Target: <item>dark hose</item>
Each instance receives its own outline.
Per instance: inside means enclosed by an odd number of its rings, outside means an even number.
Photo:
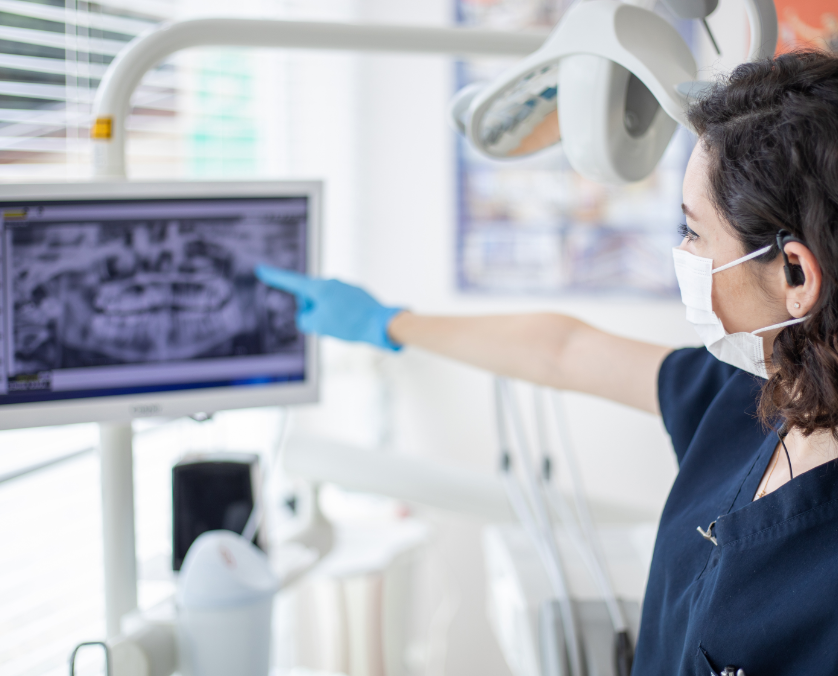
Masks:
[[[633,662],[633,647],[627,631],[623,631],[616,634],[614,651],[615,659],[615,673],[619,676],[630,676]]]

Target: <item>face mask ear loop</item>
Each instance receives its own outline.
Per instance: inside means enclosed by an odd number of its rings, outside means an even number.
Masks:
[[[809,314],[805,316],[800,318],[796,318],[780,323],[759,329],[751,332],[752,335],[757,335],[760,333],[779,328],[783,328],[789,326],[800,323],[804,321],[809,318]]]
[[[713,274],[735,266],[764,254],[770,250],[773,245],[769,245],[735,260],[712,270]]]

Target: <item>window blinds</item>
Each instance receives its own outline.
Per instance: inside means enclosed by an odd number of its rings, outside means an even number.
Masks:
[[[79,177],[88,175],[90,159],[89,128],[93,96],[107,66],[128,41],[160,21],[173,17],[177,0],[101,0],[95,3],[78,0],[0,0],[0,180],[13,181],[17,180]],[[134,97],[134,110],[128,124],[129,132],[152,137],[144,146],[151,154],[166,146],[163,137],[172,130],[172,119],[175,115],[175,72],[172,64],[162,64],[146,77]]]

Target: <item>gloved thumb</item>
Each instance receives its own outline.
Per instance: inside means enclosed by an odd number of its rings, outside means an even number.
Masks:
[[[301,332],[305,334],[315,333],[315,323],[312,310],[310,308],[304,308],[297,312],[296,319],[297,328]]]

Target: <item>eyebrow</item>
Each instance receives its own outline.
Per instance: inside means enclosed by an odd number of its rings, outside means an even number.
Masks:
[[[687,205],[682,203],[681,205],[681,209],[684,214],[694,221],[698,220],[695,215],[687,206]]]

